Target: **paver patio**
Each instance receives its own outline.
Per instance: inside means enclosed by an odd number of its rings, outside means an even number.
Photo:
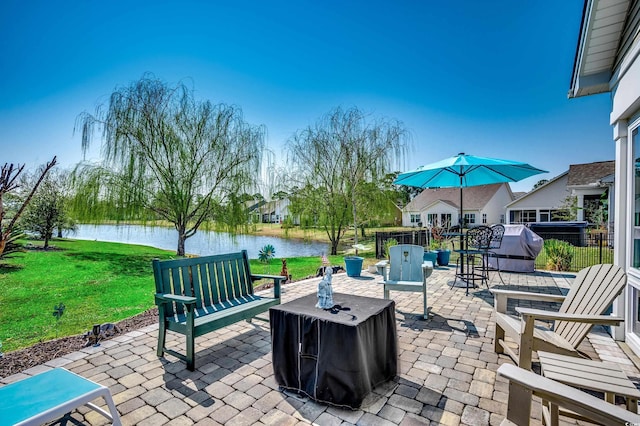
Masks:
[[[493,352],[493,298],[486,288],[472,289],[466,297],[464,288],[449,286],[454,277],[454,268],[436,268],[429,280],[428,302],[431,309],[431,319],[427,322],[416,318],[422,309],[421,298],[412,293],[392,292],[391,297],[395,300],[400,359],[398,379],[379,387],[368,397],[360,410],[353,411],[317,403],[297,395],[280,392],[273,376],[269,324],[261,321],[238,323],[196,339],[196,371],[189,372],[184,363],[169,355],[160,359],[156,356],[157,324],[104,342],[98,348],[90,347],[1,380],[2,385],[56,367],[61,366],[109,387],[124,425],[243,425],[266,424],[289,425],[303,424],[334,425],[346,424],[369,425],[456,425],[460,424],[477,425],[500,424],[506,412],[508,382],[495,375],[499,364],[513,362],[507,357]],[[617,362],[635,383],[640,382],[640,373],[624,352],[605,332],[595,330],[580,347],[593,358]],[[529,274],[503,273],[504,282],[521,290],[566,293],[574,274],[541,272]],[[350,278],[343,274],[333,275],[333,291],[382,298],[383,291],[379,275],[364,272],[361,278]],[[284,285],[282,299],[283,303],[315,291],[320,278]],[[84,408],[71,414],[70,424],[103,425],[107,421],[94,412]],[[168,343],[184,351],[184,337],[168,332]],[[540,409],[537,403],[533,423],[540,423]],[[521,302],[521,306],[544,306]],[[500,285],[496,276],[491,284]]]

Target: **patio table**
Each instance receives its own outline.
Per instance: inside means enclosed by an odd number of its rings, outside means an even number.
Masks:
[[[341,309],[327,310],[316,308],[317,298],[316,293],[270,308],[270,317],[273,367],[276,382],[284,389],[299,392],[319,402],[356,409],[361,406],[363,400],[376,386],[395,377],[397,373],[398,363],[397,335],[395,321],[395,301],[337,293],[332,294],[334,302]]]

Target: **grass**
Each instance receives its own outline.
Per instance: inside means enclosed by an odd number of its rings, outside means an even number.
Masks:
[[[172,253],[150,247],[113,243],[100,243],[89,241],[56,240],[52,243],[59,249],[50,251],[31,250],[23,255],[6,261],[0,268],[0,339],[6,352],[29,346],[40,341],[86,332],[95,324],[117,321],[141,313],[153,306],[154,285],[150,265],[153,258],[170,258]],[[59,320],[53,315],[54,306],[62,303],[67,307]]]
[[[154,306],[155,287],[151,266],[152,258],[166,259],[175,257],[175,253],[146,246],[79,240],[56,240],[51,243],[58,249],[49,251],[29,250],[23,255],[5,261],[0,267],[0,339],[4,351],[8,352],[30,346],[38,342],[83,333],[91,329],[93,324],[118,321],[141,313]],[[317,269],[322,265],[320,257],[287,257],[288,271],[294,281],[316,275]],[[257,274],[279,274],[282,266],[281,260],[276,258],[267,265],[251,258],[251,272]],[[343,255],[328,256],[330,264],[344,266]],[[54,307],[62,303],[67,307],[59,320],[53,315]],[[363,254],[365,265],[376,263],[372,252]]]

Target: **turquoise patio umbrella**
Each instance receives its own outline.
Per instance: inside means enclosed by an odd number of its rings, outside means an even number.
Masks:
[[[510,182],[516,182],[541,173],[547,173],[547,171],[534,167],[526,163],[493,158],[481,157],[459,153],[458,155],[433,163],[422,166],[414,170],[399,174],[393,183],[397,185],[401,185],[424,188],[460,187],[460,214],[459,218],[460,232],[463,227],[463,188],[467,187]],[[463,237],[459,237],[462,245]]]
[[[460,222],[463,216],[463,188],[467,187],[510,182],[516,182],[541,173],[547,173],[547,171],[534,167],[526,163],[500,159],[481,157],[461,153],[455,156],[433,163],[419,167],[417,169],[399,174],[393,183],[397,185],[401,185],[424,188],[460,187]]]

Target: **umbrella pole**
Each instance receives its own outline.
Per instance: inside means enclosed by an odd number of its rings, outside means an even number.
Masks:
[[[460,257],[461,272],[461,276],[464,277],[464,256],[462,251],[465,250],[464,243],[464,236],[463,234],[464,218],[463,201],[462,174],[460,177],[460,213],[459,217],[460,247],[461,252]]]
[[[465,274],[465,258],[464,251],[466,248],[464,242],[465,239],[463,231],[464,227],[464,219],[463,196],[463,176],[461,173],[460,178],[460,210],[459,221],[460,243],[460,255],[459,259],[460,265],[460,275],[461,279],[465,281],[466,286],[466,290],[465,294],[468,295],[469,284],[468,281],[469,277],[467,276]],[[470,273],[467,270],[467,275]]]

